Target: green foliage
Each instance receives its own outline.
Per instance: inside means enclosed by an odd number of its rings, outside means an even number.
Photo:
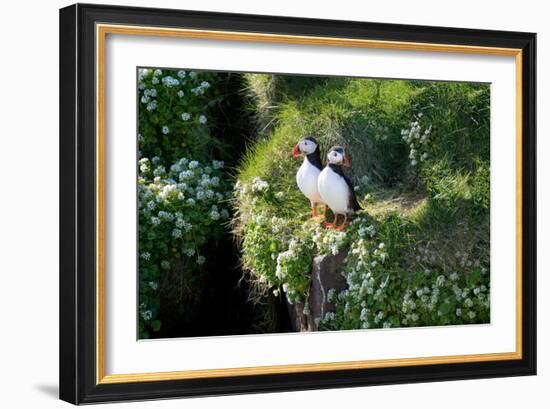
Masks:
[[[209,155],[219,156],[219,152],[223,151],[224,145],[209,133],[209,110],[218,105],[223,98],[223,94],[218,91],[220,81],[219,76],[215,73],[187,71],[181,70],[140,69],[138,81],[139,95],[139,148],[143,157],[159,157],[164,164],[171,164],[183,157],[205,158]]]
[[[184,158],[172,165],[168,172],[160,164],[153,170],[154,165],[146,157],[139,160],[140,168],[140,175],[138,183],[139,221],[140,337],[149,337],[152,331],[160,330],[161,323],[158,319],[160,293],[176,292],[175,297],[190,310],[198,300],[203,271],[202,267],[207,258],[201,253],[203,247],[208,241],[218,239],[223,232],[222,223],[228,219],[229,213],[224,204],[230,191],[221,171],[223,163],[216,161],[204,166],[195,161],[190,161]]]
[[[487,266],[482,266],[479,260],[467,267],[468,273],[458,270],[442,270],[432,258],[440,249],[434,249],[427,254],[417,251],[420,259],[406,267],[403,256],[403,250],[411,244],[410,235],[422,243],[423,235],[418,226],[396,214],[391,214],[377,223],[364,216],[355,219],[348,234],[352,236],[349,254],[342,274],[346,277],[348,289],[337,295],[334,291],[329,295],[336,305],[336,312],[327,314],[319,320],[319,327],[326,330],[368,328],[383,328],[409,326],[444,325],[488,322],[490,305],[489,294],[489,276]]]
[[[191,316],[204,288],[204,264],[206,260],[203,251],[206,244],[220,238],[229,219],[228,204],[231,193],[227,176],[223,171],[224,163],[211,158],[222,157],[224,145],[211,131],[216,126],[213,113],[223,98],[221,75],[213,73],[199,73],[180,70],[140,69],[138,73],[139,159],[138,198],[139,236],[139,338],[150,338],[162,328],[161,311],[175,305],[184,307],[183,318]]]
[[[332,293],[337,309],[319,320],[320,329],[343,329],[480,323],[489,321],[489,87],[485,84],[467,84],[415,81],[332,78],[310,78],[247,74],[248,91],[261,106],[252,105],[261,113],[257,141],[248,150],[238,169],[238,183],[234,191],[235,231],[242,238],[243,264],[262,291],[284,292],[290,301],[307,301],[313,256],[350,249],[342,272],[350,288],[340,294]],[[320,143],[322,153],[335,144],[344,145],[351,157],[351,177],[363,209],[344,233],[324,229],[310,218],[309,204],[295,185],[295,173],[300,164],[289,154],[293,146],[303,135],[313,135]]]

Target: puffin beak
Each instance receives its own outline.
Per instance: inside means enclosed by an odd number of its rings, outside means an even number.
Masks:
[[[344,166],[349,168],[350,167],[350,163],[349,159],[347,155],[344,155]]]
[[[298,157],[301,152],[300,153],[299,145],[297,144],[293,147],[292,154],[294,158]]]

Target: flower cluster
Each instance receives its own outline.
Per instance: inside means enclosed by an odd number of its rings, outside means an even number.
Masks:
[[[172,162],[184,156],[204,157],[212,146],[220,145],[220,142],[210,136],[208,129],[210,107],[220,101],[222,96],[216,88],[211,85],[217,81],[215,73],[206,73],[188,72],[181,70],[139,69],[138,74],[138,84],[140,107],[139,113],[140,145],[140,150],[143,156],[148,157],[158,155],[168,162]]]
[[[208,241],[220,236],[229,218],[229,212],[227,204],[230,193],[227,182],[223,176],[223,162],[217,160],[207,164],[185,158],[179,159],[167,169],[160,164],[160,157],[139,159],[138,199],[139,215],[139,242],[140,258],[139,262],[140,292],[140,328],[145,335],[160,328],[158,317],[159,296],[160,286],[164,277],[185,271],[200,274],[202,265],[207,261],[202,249]]]
[[[415,270],[404,276],[404,272],[398,265],[399,260],[394,259],[386,244],[378,239],[376,228],[365,218],[358,218],[355,223],[358,233],[364,237],[352,241],[343,272],[348,288],[338,294],[334,291],[329,295],[336,300],[336,312],[327,314],[317,320],[320,329],[388,328],[393,327],[460,324],[488,322],[490,308],[489,277],[487,268],[473,265],[467,275],[463,273],[441,271]],[[373,234],[365,234],[368,230]]]
[[[422,113],[419,113],[416,120],[412,121],[409,125],[409,128],[403,129],[401,131],[402,139],[408,144],[410,149],[408,158],[410,161],[411,166],[416,166],[420,162],[425,161],[428,157],[427,148],[428,150],[427,142],[432,129],[432,124],[422,127],[419,121],[422,117]]]

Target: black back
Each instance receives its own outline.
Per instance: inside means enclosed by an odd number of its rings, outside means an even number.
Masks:
[[[320,170],[324,169],[322,163],[321,159],[319,146],[318,144],[316,150],[312,153],[306,155],[307,160],[314,166]]]
[[[342,177],[345,181],[348,187],[348,200],[349,206],[353,211],[358,211],[362,209],[357,199],[354,191],[354,187],[351,181],[344,173],[341,165],[331,164],[327,165],[336,173]]]

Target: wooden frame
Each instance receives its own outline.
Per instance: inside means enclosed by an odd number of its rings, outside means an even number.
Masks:
[[[535,168],[535,34],[303,19],[104,6],[75,5],[60,10],[60,29],[60,204],[60,397],[72,403],[84,403],[132,399],[150,399],[183,396],[372,385],[377,384],[534,374],[536,365],[535,298],[536,199]],[[516,56],[516,135],[517,147],[516,174],[517,244],[516,351],[512,353],[299,365],[117,375],[105,375],[104,316],[104,122],[104,38],[111,33],[246,41],[451,52]]]

